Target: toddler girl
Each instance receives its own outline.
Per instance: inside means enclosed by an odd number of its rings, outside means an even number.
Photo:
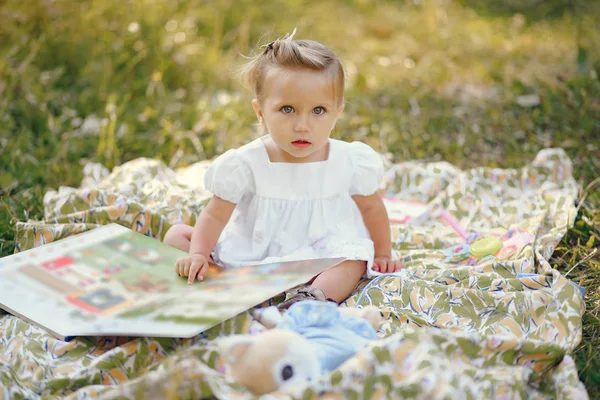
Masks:
[[[333,300],[338,303],[346,299],[368,269],[377,273],[396,272],[401,264],[391,259],[390,226],[385,208],[377,190],[383,175],[383,164],[377,153],[367,145],[357,142],[349,143],[329,138],[344,107],[344,73],[340,61],[330,49],[315,41],[293,39],[293,34],[266,45],[263,51],[246,65],[245,76],[255,95],[252,106],[266,134],[246,145],[226,152],[211,163],[205,175],[205,186],[214,195],[197,220],[195,226],[175,225],[167,232],[164,242],[190,253],[176,262],[176,273],[187,277],[190,284],[196,279],[202,280],[210,261],[227,268],[285,261],[342,256],[348,260],[325,271],[315,278],[309,287],[302,289],[282,304],[283,308],[303,299]]]

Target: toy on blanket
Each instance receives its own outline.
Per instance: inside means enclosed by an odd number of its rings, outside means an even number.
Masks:
[[[245,386],[256,395],[264,394],[315,381],[323,374],[332,371],[367,345],[369,341],[376,339],[376,331],[382,320],[380,312],[375,306],[369,306],[361,309],[351,308],[338,308],[334,303],[308,300],[293,304],[282,316],[275,306],[260,310],[256,318],[269,329],[257,335],[236,335],[220,340],[220,352],[223,357],[230,377]]]
[[[444,262],[460,265],[471,265],[485,260],[494,259],[501,261],[508,260],[528,245],[534,242],[535,236],[526,231],[512,229],[503,234],[492,234],[488,236],[484,236],[474,231],[467,239],[466,243],[458,244],[443,250]]]

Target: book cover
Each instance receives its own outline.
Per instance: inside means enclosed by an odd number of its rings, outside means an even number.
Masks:
[[[140,336],[191,337],[291,288],[306,282],[323,271],[343,261],[343,258],[294,261],[226,269],[211,264],[204,281],[188,285],[187,278],[177,276],[174,266],[177,259],[186,253],[117,224],[110,224],[84,233],[0,259],[0,307],[45,329],[63,341],[75,336]]]
[[[418,221],[423,218],[431,219],[432,218],[439,219],[449,226],[461,237],[466,240],[470,234],[460,225],[459,221],[446,210],[440,210],[432,212],[431,207],[427,204],[416,201],[408,200],[400,200],[389,198],[383,198],[383,202],[387,212],[391,225],[400,224],[409,224]]]

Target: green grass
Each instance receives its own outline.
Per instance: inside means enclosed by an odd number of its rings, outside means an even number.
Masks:
[[[599,318],[600,254],[593,252],[600,242],[600,184],[592,184],[600,174],[600,33],[597,23],[600,12],[599,2],[570,0],[465,0],[393,1],[373,3],[365,0],[267,2],[263,0],[180,1],[106,0],[61,2],[0,0],[0,256],[14,252],[14,222],[43,218],[43,196],[47,189],[80,185],[82,161],[97,161],[111,167],[140,156],[160,158],[174,168],[211,157],[248,140],[254,119],[247,94],[231,71],[254,47],[298,27],[298,37],[320,40],[334,48],[342,58],[348,73],[347,108],[336,130],[338,138],[365,140],[378,150],[393,154],[396,161],[411,159],[446,160],[464,168],[480,165],[514,167],[528,163],[542,147],[563,147],[573,160],[576,179],[587,190],[575,226],[560,244],[551,263],[587,289],[583,340],[575,355],[581,378],[593,399],[600,396],[600,322]],[[519,96],[537,94],[537,105],[519,106]]]

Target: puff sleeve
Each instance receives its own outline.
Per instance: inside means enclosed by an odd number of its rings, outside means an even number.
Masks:
[[[204,176],[204,187],[215,195],[227,201],[237,204],[250,189],[250,185],[249,174],[246,167],[237,150],[233,149],[226,152],[212,161]]]
[[[366,144],[358,142],[354,142],[350,144],[351,159],[354,168],[354,172],[350,189],[350,194],[367,196],[376,192],[379,188],[383,179],[384,169],[383,161],[379,154]]]

